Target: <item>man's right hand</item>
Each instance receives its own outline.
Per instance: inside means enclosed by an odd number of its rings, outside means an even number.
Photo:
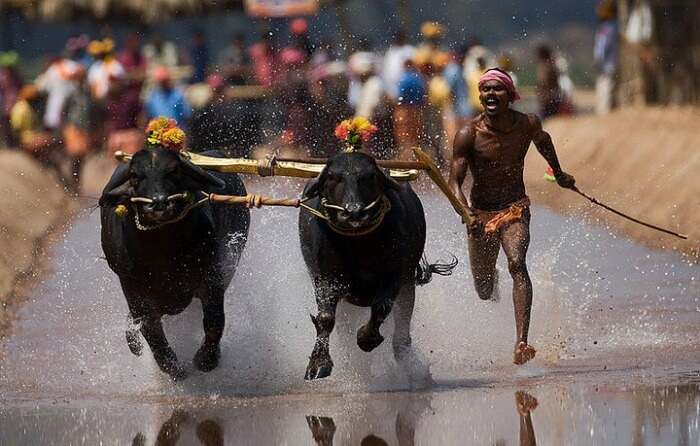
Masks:
[[[469,235],[476,238],[481,237],[484,233],[484,225],[476,216],[472,211],[467,209],[466,213],[468,216],[470,221],[465,221],[465,218],[463,218],[463,223],[467,224],[467,230]]]

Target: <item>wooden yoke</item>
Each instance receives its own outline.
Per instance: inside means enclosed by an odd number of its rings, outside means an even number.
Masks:
[[[211,157],[189,152],[180,152],[194,164],[205,169],[226,173],[252,174],[262,176],[284,176],[302,178],[313,178],[319,175],[328,160],[320,158],[290,159],[271,158],[260,160],[237,158],[221,158]],[[416,147],[413,151],[417,161],[390,160],[376,160],[380,167],[389,168],[391,177],[399,181],[411,181],[417,179],[420,170],[424,170],[440,189],[450,202],[457,213],[467,225],[471,223],[471,218],[467,210],[451,190],[431,157],[421,149]],[[298,199],[276,199],[257,195],[237,196],[230,196],[212,194],[208,197],[213,202],[247,205],[247,207],[276,206],[298,207],[302,205]],[[121,162],[127,162],[133,156],[117,150],[114,157]]]
[[[472,222],[472,218],[467,210],[452,191],[440,172],[437,166],[429,155],[416,146],[413,150],[415,156],[425,167],[426,172],[431,179],[440,189],[450,202],[455,210],[461,217],[463,222],[469,226]]]
[[[226,173],[252,174],[262,176],[284,176],[302,178],[313,178],[319,175],[325,164],[326,160],[311,159],[315,162],[283,161],[273,158],[259,160],[242,158],[217,158],[184,151],[182,154],[194,164],[205,169]],[[417,179],[419,173],[415,166],[419,163],[411,162],[399,162],[398,166],[413,166],[409,168],[399,167],[389,172],[391,177],[398,181],[412,181]],[[131,155],[117,150],[114,157],[121,162],[125,162],[131,159]]]

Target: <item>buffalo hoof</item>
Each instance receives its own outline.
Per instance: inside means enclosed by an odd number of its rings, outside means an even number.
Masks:
[[[184,368],[181,367],[174,352],[170,351],[165,353],[161,355],[154,354],[154,358],[159,367],[163,372],[167,374],[175,381],[179,381],[184,379],[187,377],[187,373]]]
[[[139,336],[139,332],[135,330],[127,330],[125,334],[128,347],[132,354],[136,356],[141,356],[143,349],[143,345]]]
[[[167,373],[173,381],[181,381],[187,378],[187,373],[185,369],[178,364],[174,364],[166,369],[162,368],[163,372]]]
[[[369,352],[373,350],[383,342],[384,338],[378,330],[372,330],[368,325],[364,325],[358,330],[357,335],[357,343],[360,348],[361,349],[366,352]]]
[[[410,340],[409,343],[405,344],[394,343],[393,348],[394,358],[398,361],[402,361],[407,359],[411,355],[412,351]]]
[[[312,380],[325,378],[331,375],[333,364],[330,360],[325,361],[311,361],[308,366],[306,372],[304,379],[309,381]]]
[[[215,369],[219,365],[220,349],[218,345],[210,346],[205,345],[200,348],[195,355],[193,361],[194,364],[197,369],[204,372],[209,372]]]

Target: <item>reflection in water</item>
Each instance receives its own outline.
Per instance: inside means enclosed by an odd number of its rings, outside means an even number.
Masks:
[[[537,408],[538,402],[536,398],[523,391],[517,391],[515,394],[515,406],[518,414],[519,422],[519,442],[520,446],[536,446],[536,438],[531,416],[531,412]],[[504,440],[497,440],[494,446],[506,446],[507,442]]]
[[[416,442],[416,426],[428,413],[432,413],[431,400],[433,396],[429,394],[410,397],[399,404],[395,419],[394,432],[399,446],[413,446]],[[333,417],[309,415],[306,420],[315,444],[319,446],[332,446],[337,427]],[[364,436],[359,443],[362,446],[385,446],[390,444],[376,432],[362,432],[368,428],[366,416],[371,415],[363,411],[358,419],[354,417],[342,427],[346,431],[360,431]],[[382,419],[381,414],[377,414],[374,419]],[[385,432],[384,426],[377,427]],[[387,416],[387,420],[393,419]]]
[[[610,382],[600,375],[594,380],[585,376],[577,377],[577,381],[559,380],[528,386],[533,395],[508,387],[458,389],[419,393],[385,393],[335,396],[310,394],[300,398],[268,398],[244,401],[240,400],[208,399],[178,404],[179,410],[172,411],[172,403],[111,402],[54,404],[18,403],[0,404],[0,445],[131,444],[136,446],[169,445],[241,445],[312,444],[326,446],[343,444],[360,445],[466,444],[508,446],[517,445],[588,445],[671,446],[700,444],[700,394],[696,374],[673,375],[678,381],[652,381],[628,371]]]
[[[307,423],[312,433],[313,439],[318,446],[333,446],[333,438],[336,431],[336,426],[332,417],[328,417],[306,416]]]
[[[519,437],[521,446],[536,446],[536,439],[531,417],[531,412],[537,408],[538,402],[534,397],[523,391],[519,391],[515,393],[516,406],[519,416],[520,424]]]
[[[161,426],[156,439],[155,446],[175,446],[178,442],[182,433],[182,429],[188,425],[191,417],[188,413],[181,409],[175,409],[171,415]],[[196,429],[196,435],[199,441],[202,446],[224,446],[224,433],[219,423],[211,419],[207,419],[198,423]],[[132,446],[146,446],[146,436],[140,431],[134,438],[132,442]]]

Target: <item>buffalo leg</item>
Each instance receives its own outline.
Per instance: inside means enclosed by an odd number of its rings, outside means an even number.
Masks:
[[[335,315],[338,302],[337,290],[333,290],[329,283],[317,281],[315,284],[315,290],[318,309],[317,315],[311,317],[317,332],[316,340],[305,375],[305,380],[310,380],[322,378],[330,376],[333,365],[329,350],[329,337],[335,325]]]
[[[415,284],[411,283],[406,285],[401,289],[393,310],[395,326],[392,341],[394,356],[397,361],[405,358],[411,346],[412,341],[410,333],[411,321],[414,309],[415,299]]]
[[[132,353],[137,356],[141,356],[143,347],[140,337],[139,332],[144,315],[149,313],[143,304],[143,299],[140,299],[138,294],[129,282],[120,278],[120,281],[129,310],[127,318],[128,327],[124,334],[129,348]]]
[[[220,341],[223,334],[225,324],[224,303],[224,290],[217,290],[202,300],[203,312],[203,325],[205,333],[205,337],[202,345],[195,355],[193,362],[197,369],[206,372],[213,370],[218,366],[220,354]]]
[[[176,380],[184,378],[186,375],[185,371],[179,366],[176,355],[169,345],[164,333],[160,317],[149,317],[142,320],[141,332],[143,335],[152,351],[155,360],[161,370],[169,375]]]
[[[136,356],[141,356],[143,347],[141,340],[140,341],[139,327],[141,323],[141,318],[136,319],[131,315],[133,314],[129,314],[127,320],[129,327],[125,333],[127,344],[132,354]]]
[[[376,301],[371,307],[371,313],[370,320],[357,331],[357,344],[363,351],[368,352],[373,350],[382,343],[384,339],[378,330],[391,311],[398,294],[400,287],[401,281],[399,277],[389,277],[387,280],[388,287],[384,287],[377,295]]]

